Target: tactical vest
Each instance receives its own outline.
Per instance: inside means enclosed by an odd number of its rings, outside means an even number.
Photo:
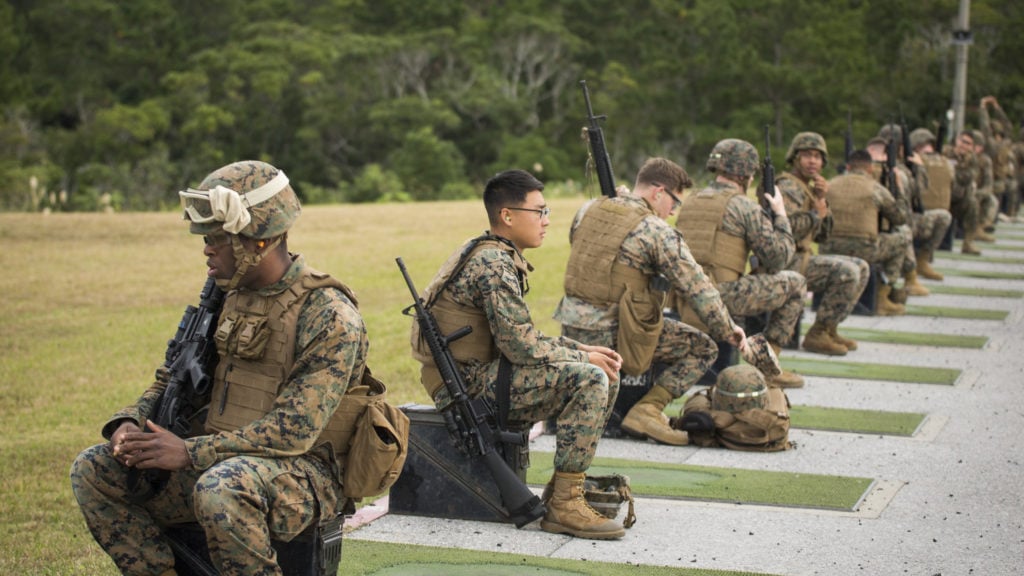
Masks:
[[[803,199],[802,205],[798,207],[798,211],[811,212],[815,210],[813,204],[814,192],[799,177],[787,172],[785,172],[775,178],[776,184],[784,179],[790,180],[798,186],[802,193]],[[798,239],[794,238],[796,245],[796,252],[810,254],[812,251],[813,238],[814,234],[812,233]],[[803,259],[805,263],[803,269],[799,270],[802,274],[805,270],[806,264],[806,258]]]
[[[328,287],[340,289],[355,305],[356,299],[350,289],[336,279],[307,267],[289,288],[270,297],[251,292],[232,291],[226,296],[219,320],[215,340],[220,358],[215,371],[206,429],[208,433],[237,430],[264,416],[269,412],[293,368],[298,317],[303,304],[313,290]],[[342,408],[347,404],[343,401],[314,445],[330,443],[336,461],[341,461],[348,449],[349,439],[355,427],[356,414]],[[364,390],[362,386],[350,386],[349,394],[383,393]],[[367,373],[362,384],[368,384]]]
[[[654,214],[646,203],[639,205],[616,202],[609,198],[603,197],[594,201],[581,220],[573,235],[572,248],[565,275],[564,288],[566,294],[599,306],[607,306],[618,302],[627,286],[636,294],[649,293],[649,277],[642,272],[616,261],[620,248],[626,237],[645,217]]]
[[[830,180],[828,198],[833,215],[834,223],[831,238],[853,237],[876,241],[879,232],[878,209],[874,201],[872,189],[874,183],[867,175],[848,173]]]
[[[622,357],[621,371],[629,375],[636,376],[648,370],[663,327],[664,292],[651,290],[651,278],[639,270],[617,262],[617,256],[627,235],[635,229],[643,219],[654,214],[648,203],[627,203],[604,197],[595,201],[585,213],[573,234],[572,249],[566,271],[564,286],[566,295],[579,298],[594,305],[603,306],[618,304],[618,328],[616,336],[616,349]]]
[[[1003,180],[1012,179],[1014,174],[1012,142],[1004,140],[995,144],[992,158],[993,178],[997,180]]]
[[[954,176],[953,169],[948,160],[939,153],[921,154],[928,181],[928,188],[921,191],[921,200],[924,210],[939,209],[950,210],[952,187]]]
[[[496,236],[486,234],[469,241],[447,260],[424,293],[424,306],[432,312],[442,333],[446,335],[467,326],[472,329],[469,334],[450,343],[450,350],[455,360],[463,363],[473,361],[486,363],[499,358],[499,351],[494,343],[489,322],[483,310],[456,302],[446,288],[450,280],[456,276],[473,256],[484,249],[496,249],[507,253],[512,259],[521,280],[531,268],[513,244]],[[421,383],[432,399],[444,384],[428,345],[421,336],[418,322],[413,322],[411,336],[412,356],[421,363]]]
[[[732,198],[743,195],[741,191],[733,189],[720,191],[706,189],[698,193],[690,195],[683,203],[677,218],[676,228],[685,233],[686,243],[695,259],[712,279],[715,284],[734,281],[743,276],[746,269],[746,262],[749,249],[744,238],[721,231],[727,205]]]

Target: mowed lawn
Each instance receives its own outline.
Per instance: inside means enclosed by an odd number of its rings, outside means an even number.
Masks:
[[[118,574],[112,563],[91,539],[70,490],[67,469],[82,448],[100,441],[99,428],[114,411],[133,402],[149,384],[186,305],[195,304],[206,275],[201,239],[188,234],[179,212],[126,214],[0,214],[2,313],[0,317],[0,501],[0,574],[93,575]],[[436,203],[308,206],[290,234],[289,247],[305,256],[310,264],[341,279],[355,290],[369,331],[373,372],[388,384],[393,403],[424,402],[427,397],[418,385],[418,365],[410,358],[408,337],[411,320],[400,313],[412,300],[394,260],[401,255],[419,289],[423,289],[442,262],[462,242],[487,228],[482,200]],[[561,295],[570,220],[585,198],[548,199],[553,211],[544,247],[525,253],[534,266],[528,298],[536,323],[549,335],[559,331],[550,317]]]

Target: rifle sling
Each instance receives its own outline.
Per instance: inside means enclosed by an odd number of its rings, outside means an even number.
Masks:
[[[508,415],[510,411],[510,394],[512,365],[505,355],[501,354],[499,362],[495,385],[496,403],[497,407],[495,416],[499,430],[503,431],[507,431],[507,425]]]

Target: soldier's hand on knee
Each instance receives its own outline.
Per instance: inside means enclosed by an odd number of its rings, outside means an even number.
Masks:
[[[588,356],[589,362],[597,366],[603,370],[611,382],[615,382],[619,380],[619,371],[621,368],[621,358],[616,358],[597,351],[589,351]],[[614,356],[618,357],[617,352]]]
[[[747,345],[746,340],[746,336],[743,328],[737,325],[733,325],[733,334],[729,338],[729,342],[734,346],[735,346],[741,351],[745,350]]]

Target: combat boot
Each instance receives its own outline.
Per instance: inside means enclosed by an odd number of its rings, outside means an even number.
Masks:
[[[913,270],[904,275],[906,292],[911,296],[927,296],[931,293],[926,287],[918,282],[916,270]]]
[[[905,308],[902,304],[897,304],[888,299],[892,289],[891,285],[884,284],[879,286],[876,295],[876,314],[879,316],[888,316],[903,315],[906,313]]]
[[[976,248],[972,242],[977,232],[965,232],[961,248],[961,253],[969,255],[981,255],[981,251]]]
[[[838,331],[837,326],[834,325],[829,328],[829,333],[833,340],[845,346],[848,351],[857,351],[858,345],[856,341],[845,337],[839,334]]]
[[[621,525],[595,511],[584,499],[584,473],[555,472],[552,479],[551,498],[546,502],[547,512],[541,523],[541,529],[547,532],[558,534],[568,534],[576,537],[603,540],[622,538],[626,531]]]
[[[808,351],[827,355],[838,356],[846,355],[848,350],[845,345],[831,337],[831,333],[829,329],[822,324],[816,321],[811,327],[805,336],[802,345],[804,349]]]
[[[647,438],[663,444],[679,446],[688,445],[688,436],[686,432],[673,429],[670,425],[669,419],[664,413],[664,409],[673,399],[672,394],[665,388],[655,384],[627,413],[621,423],[620,428],[629,435],[640,438]]]
[[[888,297],[890,301],[896,304],[906,304],[908,297],[908,292],[905,286],[899,287],[893,287]]]
[[[802,388],[804,385],[804,379],[797,374],[781,368],[781,373],[779,375],[772,377],[766,379],[769,386],[779,388]],[[781,352],[781,346],[773,342],[769,343],[778,358]]]
[[[916,270],[919,276],[927,279],[940,281],[944,280],[944,276],[940,273],[934,270],[931,266],[932,252],[930,251],[919,250],[917,253],[917,266]]]
[[[991,243],[996,243],[996,238],[992,234],[983,229],[979,229],[974,235],[974,239],[984,242]]]

